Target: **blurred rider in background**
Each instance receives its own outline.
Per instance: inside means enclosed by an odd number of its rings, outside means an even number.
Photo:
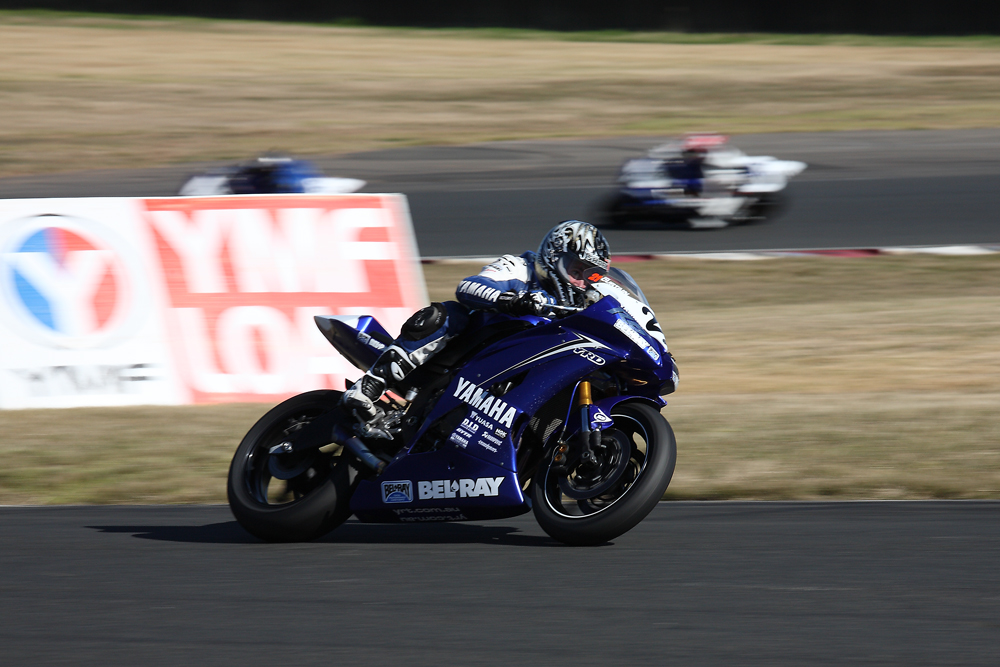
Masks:
[[[296,160],[289,156],[277,154],[264,154],[238,167],[237,171],[230,179],[230,188],[234,194],[259,194],[298,193],[303,192],[303,179],[314,176],[318,173],[312,165],[302,160]]]
[[[585,306],[588,289],[603,278],[610,266],[610,253],[607,241],[597,228],[587,222],[568,220],[559,223],[546,234],[536,252],[527,251],[519,256],[504,255],[485,267],[480,273],[462,280],[456,290],[457,301],[436,302],[418,311],[405,322],[398,337],[381,354],[372,366],[342,397],[342,405],[358,419],[364,429],[372,435],[380,434],[369,426],[380,417],[382,412],[375,404],[389,387],[401,382],[419,366],[425,363],[466,327],[469,310],[487,310],[515,316],[530,315],[550,318],[556,315],[555,306]]]
[[[712,133],[693,133],[686,136],[680,146],[679,157],[665,162],[664,166],[667,176],[677,182],[687,196],[700,197],[703,193],[705,178],[705,165],[710,149],[718,147],[726,142],[726,136]]]

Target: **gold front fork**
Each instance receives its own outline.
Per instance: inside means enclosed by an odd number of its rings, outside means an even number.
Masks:
[[[591,385],[589,381],[585,380],[580,382],[578,388],[577,403],[577,407],[593,405],[591,390]]]
[[[589,412],[588,408],[593,402],[590,382],[585,380],[578,384],[576,399],[576,407],[581,408],[581,444],[584,458],[592,457],[590,450],[590,435]],[[570,445],[566,442],[560,442],[553,453],[552,461],[555,466],[564,466],[567,462],[567,453]]]
[[[581,420],[580,433],[581,459],[584,463],[591,464],[595,463],[596,459],[592,451],[592,442],[595,437],[599,440],[601,436],[599,431],[592,432],[590,426],[590,413],[589,408],[593,403],[590,381],[584,380],[580,382],[577,401],[577,405],[580,409]]]

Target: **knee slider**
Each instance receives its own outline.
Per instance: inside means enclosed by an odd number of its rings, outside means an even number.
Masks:
[[[427,337],[443,327],[446,323],[448,314],[444,304],[435,301],[429,306],[422,309],[413,314],[402,326],[400,335],[404,340],[417,341]]]

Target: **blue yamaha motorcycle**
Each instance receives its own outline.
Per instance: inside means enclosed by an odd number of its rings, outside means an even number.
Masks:
[[[629,275],[614,267],[593,291],[591,306],[565,309],[558,318],[518,317],[473,310],[467,328],[379,403],[383,413],[373,428],[363,429],[339,407],[341,391],[316,390],[293,397],[273,408],[252,427],[237,449],[228,476],[228,500],[234,516],[248,532],[266,541],[303,541],[323,536],[354,514],[360,521],[402,523],[499,519],[533,511],[541,527],[555,539],[571,545],[603,544],[636,526],[660,500],[672,477],[677,450],[672,430],[660,412],[678,380],[677,369],[649,304]],[[315,318],[330,343],[360,370],[368,369],[392,338],[371,316]]]

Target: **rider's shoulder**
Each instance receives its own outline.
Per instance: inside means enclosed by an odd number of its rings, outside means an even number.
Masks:
[[[527,270],[528,264],[523,255],[519,256],[509,254],[505,254],[484,267],[480,275],[495,278],[509,279],[513,278],[525,280],[527,277]]]

